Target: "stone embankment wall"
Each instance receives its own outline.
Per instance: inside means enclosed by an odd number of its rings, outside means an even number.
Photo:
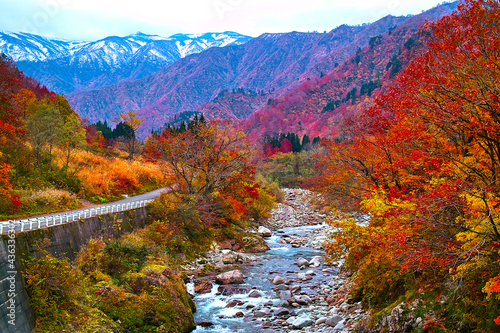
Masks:
[[[22,260],[31,257],[43,256],[42,249],[58,258],[66,258],[74,260],[79,250],[87,244],[91,238],[114,239],[123,234],[145,226],[147,214],[146,207],[133,210],[97,216],[48,228],[18,233],[13,241],[9,234],[3,235],[0,241],[0,333],[17,333],[34,332],[35,324],[35,318],[30,306],[22,275],[23,266]]]

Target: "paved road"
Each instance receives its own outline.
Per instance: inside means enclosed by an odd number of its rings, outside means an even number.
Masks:
[[[17,231],[33,230],[47,227],[58,224],[63,224],[84,218],[107,213],[116,212],[139,208],[144,206],[148,203],[159,197],[162,192],[170,191],[170,188],[162,188],[157,190],[132,197],[129,197],[122,200],[106,204],[69,211],[55,213],[42,215],[19,220],[5,221],[0,221],[0,234],[7,233],[9,229]]]

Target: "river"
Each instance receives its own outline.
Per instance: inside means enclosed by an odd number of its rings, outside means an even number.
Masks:
[[[304,238],[315,230],[327,227],[323,224],[310,226],[292,227],[275,230],[266,240],[270,250],[260,254],[258,260],[241,266],[241,270],[246,277],[245,284],[262,295],[258,297],[249,297],[249,293],[226,296],[217,293],[218,285],[214,285],[211,292],[206,294],[197,294],[194,298],[197,308],[195,315],[195,322],[210,322],[215,325],[208,327],[198,326],[194,333],[200,333],[215,332],[219,333],[268,332],[288,332],[293,331],[294,325],[290,324],[294,318],[311,318],[306,327],[312,328],[320,316],[329,316],[331,308],[325,301],[326,294],[333,289],[337,281],[331,279],[337,275],[338,269],[333,266],[327,266],[323,259],[324,251],[310,248],[304,246],[294,247],[290,244],[279,241],[290,236],[294,238]],[[294,290],[293,297],[300,299],[305,296],[304,301],[290,305],[288,301],[280,299],[277,288]],[[300,257],[308,261],[317,256],[321,256],[319,267],[305,267],[301,270],[296,264]],[[310,332],[327,332],[334,328],[325,324]],[[277,275],[285,279],[285,284],[274,285],[272,281]],[[230,302],[235,300],[241,301],[235,307],[226,307]],[[191,282],[187,288],[193,294],[194,287]],[[305,274],[306,272],[315,274]]]

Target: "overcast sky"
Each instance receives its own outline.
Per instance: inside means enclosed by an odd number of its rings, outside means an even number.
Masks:
[[[328,31],[342,24],[352,25],[373,22],[389,14],[398,15],[417,14],[444,2],[435,0],[180,0],[176,1],[166,0],[0,0],[0,30],[18,32],[28,32],[53,37],[91,41],[113,35],[124,36],[140,31],[144,33],[168,36],[177,33],[192,33],[234,31],[255,37],[266,32],[313,31]]]

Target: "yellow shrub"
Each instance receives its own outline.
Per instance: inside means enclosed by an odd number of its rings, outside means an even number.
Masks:
[[[111,158],[98,155],[84,151],[78,151],[73,158],[70,172],[74,172],[76,176],[81,182],[82,190],[88,198],[97,200],[98,198],[113,199],[123,194],[133,194],[139,192],[143,192],[163,186],[165,182],[165,178],[159,167],[152,163],[144,161],[140,159],[131,161],[120,158]]]

